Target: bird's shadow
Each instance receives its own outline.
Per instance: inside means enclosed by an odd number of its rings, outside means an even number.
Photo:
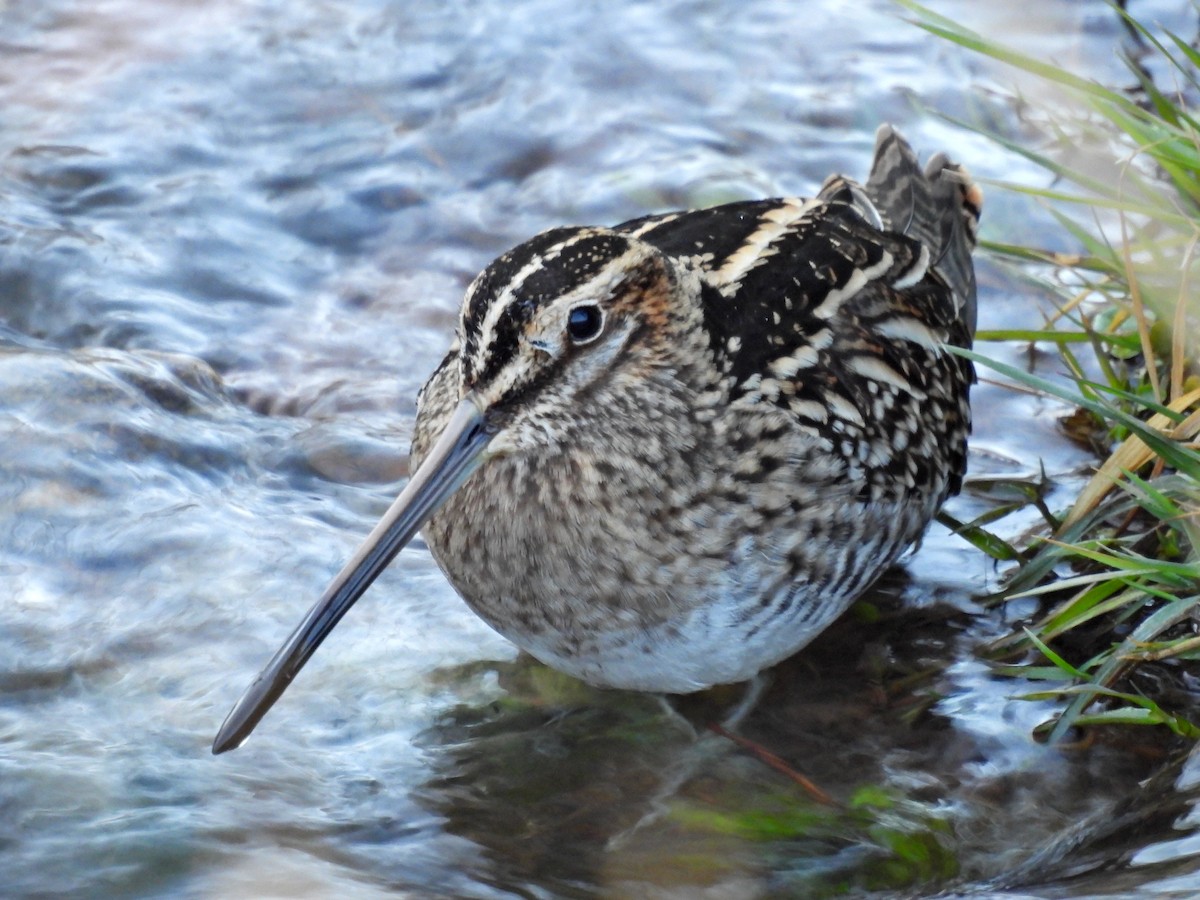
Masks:
[[[687,889],[761,875],[763,847],[783,842],[825,861],[821,878],[846,878],[847,871],[882,867],[895,855],[868,834],[879,823],[861,804],[862,792],[884,784],[883,760],[907,753],[915,766],[938,767],[970,750],[947,747],[949,730],[935,709],[940,673],[972,643],[962,635],[970,617],[949,606],[910,603],[915,586],[900,572],[890,574],[812,645],[768,673],[768,686],[736,731],[817,784],[835,800],[831,806],[816,801],[783,772],[708,730],[742,700],[746,686],[734,685],[682,697],[593,689],[523,656],[510,663],[482,663],[440,671],[447,684],[491,683],[491,697],[454,706],[419,737],[436,772],[417,792],[418,802],[444,819],[444,828],[482,848],[474,878],[523,893],[535,886],[572,896],[584,885],[648,884]],[[932,826],[916,806],[905,826],[925,840]]]

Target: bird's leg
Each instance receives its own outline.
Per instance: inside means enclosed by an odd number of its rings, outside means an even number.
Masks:
[[[668,695],[660,695],[659,699],[668,719],[682,728],[695,740],[663,775],[663,780],[659,788],[649,800],[647,811],[635,824],[614,836],[607,842],[610,849],[618,847],[632,835],[663,817],[668,811],[668,803],[686,783],[702,771],[704,767],[727,752],[726,737],[740,743],[727,729],[735,729],[755,707],[770,683],[770,676],[760,672],[747,682],[742,698],[720,724],[714,723],[709,726],[709,733],[697,731],[689,719],[677,710]]]
[[[646,812],[634,824],[613,836],[607,843],[607,850],[619,849],[627,840],[641,830],[665,817],[670,811],[669,801],[679,793],[680,789],[715,760],[728,752],[728,744],[713,734],[696,731],[678,711],[673,708],[664,696],[664,706],[669,709],[672,720],[683,723],[696,738],[672,763],[663,770],[660,786],[648,799]]]
[[[765,671],[760,671],[747,682],[742,698],[718,726],[728,732],[736,731],[743,721],[754,709],[770,684],[772,679],[770,674]]]

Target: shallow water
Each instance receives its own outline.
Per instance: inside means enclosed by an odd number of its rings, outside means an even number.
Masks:
[[[741,732],[781,755],[843,804],[829,808],[702,726],[737,696],[705,697],[668,709],[653,697],[592,691],[518,657],[463,606],[420,545],[402,554],[338,630],[244,749],[215,759],[208,746],[228,707],[369,529],[404,479],[415,392],[446,348],[464,284],[497,253],[551,224],[610,223],[655,210],[814,189],[834,169],[863,174],[877,123],[892,120],[926,153],[947,147],[981,176],[1045,183],[1026,163],[924,111],[981,120],[1020,135],[1026,128],[988,88],[1008,76],[900,22],[889,3],[792,3],[330,2],[15,2],[0,5],[0,584],[0,875],[10,896],[647,896],[715,896],[973,890],[988,896],[1192,896],[1199,890],[1194,777],[1138,784],[1160,766],[1153,740],[1076,750],[1042,748],[1029,735],[1050,708],[1011,699],[1021,686],[990,678],[972,649],[1009,626],[971,599],[998,586],[998,573],[975,551],[936,526],[918,552],[813,648],[781,667]],[[1044,463],[1060,506],[1091,460],[1057,430],[1058,408],[985,382],[977,390],[973,475],[1033,478]],[[1013,44],[1121,84],[1121,25],[1105,4],[1048,0],[990,13],[965,0],[935,6]],[[1038,322],[1039,297],[989,263],[981,264],[981,328]],[[984,218],[991,238],[1061,241],[1046,214],[993,189]],[[1187,3],[1154,2],[1134,10],[1190,34]],[[1012,362],[1054,365],[1019,348],[987,348]],[[1008,535],[1037,523],[1032,511],[1004,521]],[[966,518],[985,502],[967,493],[953,509]]]

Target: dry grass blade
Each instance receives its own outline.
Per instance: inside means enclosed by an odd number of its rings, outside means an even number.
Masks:
[[[1161,90],[1145,68],[1130,61],[1133,91],[1118,91],[995,43],[912,0],[896,0],[918,26],[953,43],[1065,88],[1079,107],[1039,113],[1051,147],[1111,148],[1111,178],[1076,168],[1049,152],[980,128],[976,130],[1046,171],[1046,186],[995,183],[1043,203],[1062,227],[1066,247],[1031,247],[985,241],[985,249],[1061,296],[1061,308],[1040,327],[980,334],[980,340],[1022,341],[1054,348],[1067,383],[964,351],[978,366],[999,373],[1014,389],[1056,398],[1078,410],[1073,419],[1087,420],[1088,441],[1106,446],[1096,470],[1047,537],[1034,537],[1030,548],[1012,546],[999,536],[974,542],[995,558],[1013,561],[1007,597],[1046,602],[1035,626],[995,643],[994,653],[1037,651],[1037,663],[1005,666],[997,671],[1049,685],[1035,696],[1061,698],[1066,708],[1048,730],[1052,739],[1061,739],[1073,725],[1155,724],[1192,739],[1200,734],[1185,718],[1155,700],[1116,687],[1139,666],[1200,658],[1200,641],[1192,624],[1200,608],[1200,367],[1196,357],[1200,322],[1200,299],[1190,288],[1200,234],[1200,120],[1185,98],[1200,94],[1200,52],[1172,34],[1164,40],[1123,11],[1117,10],[1187,92]],[[999,516],[984,512],[972,525],[986,521],[994,532]],[[1164,671],[1156,684],[1176,676]]]
[[[1138,470],[1158,457],[1140,436],[1132,434],[1103,462],[1095,474],[1081,492],[1063,522],[1064,527],[1075,524],[1088,514],[1094,511],[1103,498],[1122,480],[1124,473]],[[1200,433],[1200,409],[1196,409],[1187,419],[1171,427],[1172,421],[1161,413],[1154,414],[1146,423],[1146,427],[1160,432],[1165,440],[1188,441]],[[1200,389],[1196,389],[1178,398],[1168,406],[1176,412],[1186,412],[1200,401]]]

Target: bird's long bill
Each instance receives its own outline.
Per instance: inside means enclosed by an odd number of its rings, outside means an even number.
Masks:
[[[343,616],[426,521],[481,463],[484,451],[494,432],[490,430],[478,400],[470,393],[458,404],[447,426],[415,474],[352,559],[334,579],[325,592],[231,710],[214,741],[213,754],[219,754],[241,745]]]

